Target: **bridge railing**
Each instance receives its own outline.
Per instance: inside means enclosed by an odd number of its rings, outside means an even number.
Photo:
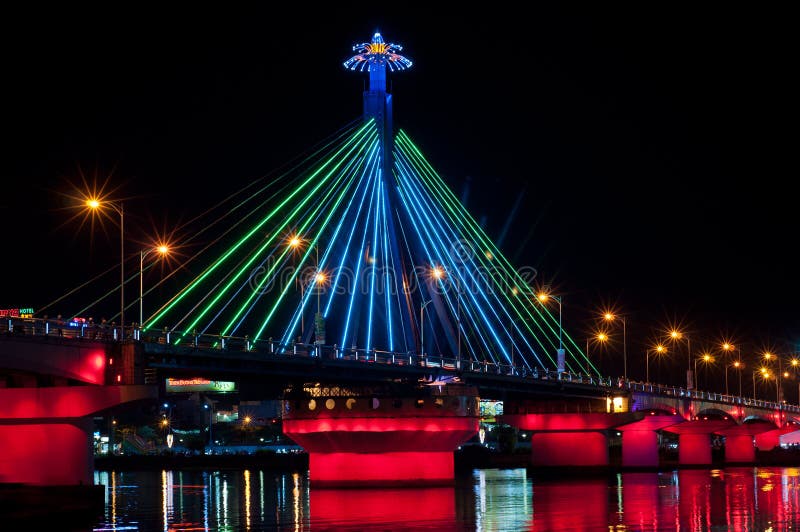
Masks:
[[[800,413],[800,406],[774,402],[739,396],[699,390],[691,390],[652,383],[645,383],[630,381],[623,383],[623,388],[635,392],[639,392],[650,393],[658,395],[699,400],[703,400],[720,403],[724,403],[735,405],[768,409],[782,409]]]
[[[565,372],[499,363],[408,352],[404,353],[372,349],[294,342],[287,344],[276,342],[273,338],[253,340],[247,336],[239,337],[170,330],[142,329],[135,325],[125,327],[124,331],[113,324],[71,320],[32,318],[5,317],[0,320],[0,333],[14,335],[51,336],[67,338],[106,341],[132,340],[151,343],[190,346],[200,349],[216,349],[224,351],[263,353],[274,355],[306,357],[392,365],[437,368],[455,372],[460,371],[511,376],[534,380],[553,380],[585,384],[601,387],[662,395],[769,409],[782,409],[800,413],[799,406],[704,391],[690,390],[672,386]]]

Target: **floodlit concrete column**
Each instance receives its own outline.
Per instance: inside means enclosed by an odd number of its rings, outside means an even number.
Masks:
[[[616,427],[617,430],[622,432],[622,467],[655,467],[659,466],[658,441],[658,435],[656,431],[683,422],[683,418],[676,415],[663,415],[647,414],[641,419],[635,422]]]
[[[533,433],[531,439],[531,462],[532,466],[551,467],[592,466],[609,466],[607,430],[631,419],[630,414],[590,413],[534,413],[532,414],[511,414],[502,416],[502,422]]]
[[[751,423],[753,424],[738,425],[721,430],[716,433],[725,437],[725,463],[755,463],[755,452],[756,448],[754,442],[756,435],[774,430],[775,426],[768,423]]]
[[[711,455],[711,435],[734,425],[734,420],[692,420],[663,429],[679,435],[679,465],[708,465],[712,464]]]

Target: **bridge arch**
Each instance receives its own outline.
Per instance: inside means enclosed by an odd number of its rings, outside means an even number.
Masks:
[[[696,418],[700,420],[717,419],[729,420],[738,421],[735,415],[722,409],[718,408],[711,407],[707,407],[698,411],[695,415]]]
[[[755,414],[749,414],[742,420],[742,424],[761,423],[767,423],[774,424],[774,420],[768,417],[761,415]]]

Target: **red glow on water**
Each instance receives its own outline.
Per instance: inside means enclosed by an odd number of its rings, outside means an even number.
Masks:
[[[389,452],[369,454],[363,453],[309,453],[309,477],[312,483],[343,486],[350,485],[354,486],[376,484],[442,482],[452,481],[454,474],[454,457],[452,451],[448,452]]]
[[[456,516],[456,504],[455,489],[447,487],[429,487],[431,488],[411,489],[316,489],[310,490],[310,511],[315,521],[326,524],[325,528],[331,529],[351,527],[355,524],[369,528],[366,524],[374,525],[382,523],[403,523],[401,529],[406,529],[415,523],[454,523]],[[387,526],[386,530],[392,529]]]

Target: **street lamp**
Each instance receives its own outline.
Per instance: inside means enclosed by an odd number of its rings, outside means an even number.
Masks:
[[[460,282],[457,276],[454,277],[456,285],[457,313],[456,317],[457,331],[457,367],[460,368],[461,356],[461,337],[460,314],[461,305],[460,304],[460,297],[461,293],[460,286]],[[440,266],[434,266],[431,270],[430,274],[435,280],[439,281],[447,277],[447,272]]]
[[[706,353],[701,357],[694,359],[694,371],[695,385],[695,389],[699,388],[699,381],[697,369],[697,362],[702,360],[705,365],[714,362],[714,358],[710,354]],[[707,381],[706,384],[707,387]]]
[[[549,299],[553,299],[558,303],[559,313],[559,347],[557,352],[558,368],[558,372],[564,372],[565,360],[565,353],[563,347],[562,308],[562,300],[560,296],[556,296],[545,292],[541,292],[537,295],[537,299],[544,305]]]
[[[121,337],[124,341],[124,311],[125,307],[124,302],[124,223],[124,213],[123,204],[110,201],[102,201],[96,197],[91,197],[86,200],[85,205],[92,211],[99,211],[102,207],[107,206],[119,214],[120,220],[120,323]]]
[[[617,316],[611,312],[605,312],[603,316],[604,320],[608,322],[615,321],[618,317],[622,323],[623,331],[623,379],[627,381],[627,360],[626,337],[626,320],[625,316]]]
[[[778,371],[776,375],[776,386],[777,402],[780,403],[781,389],[780,382],[780,378],[783,372],[781,360],[780,356],[775,355],[770,352],[766,352],[762,355],[765,361],[769,362],[773,359],[776,359],[778,363]]]
[[[303,246],[304,240],[297,235],[291,235],[287,240],[287,245],[292,251],[292,257],[293,271],[294,269],[295,258],[297,251]],[[301,291],[301,307],[300,311],[301,315],[301,334],[304,334],[304,315],[302,305],[304,298],[304,288],[303,281],[298,272],[295,276],[295,286],[296,288],[299,278],[299,282]]]
[[[761,375],[764,380],[769,380],[772,376],[769,371],[767,367],[761,367],[760,370]],[[779,375],[776,375],[776,398],[778,403],[780,403],[780,391],[778,381]],[[759,372],[753,372],[753,385],[754,393],[753,397],[755,401],[756,396],[755,389],[756,384],[755,383],[755,374]]]
[[[791,362],[792,367],[794,368],[795,378],[797,378],[798,365],[799,367],[800,365],[800,361],[796,358],[792,358],[790,362]],[[798,382],[798,403],[800,406],[800,379]]]
[[[687,358],[688,362],[687,375],[687,389],[691,390],[693,386],[692,363],[690,341],[689,337],[685,335],[681,332],[675,329],[669,330],[669,336],[671,340],[676,341],[681,339],[685,339],[687,343]]]
[[[738,396],[741,397],[742,395],[742,371],[744,364],[739,360],[735,360],[732,365],[734,368],[738,370],[739,376],[739,387]],[[726,396],[728,393],[728,381],[727,374],[728,366],[726,363]]]
[[[586,337],[586,358],[587,360],[586,373],[588,377],[591,374],[590,369],[590,363],[589,348],[590,338]],[[601,343],[605,343],[609,338],[607,334],[603,332],[598,332],[591,338]]]
[[[147,250],[141,250],[140,254],[139,289],[139,326],[141,329],[143,322],[143,266],[145,257],[154,252],[159,254],[163,257],[169,253],[170,249],[166,244],[162,244],[155,247],[153,247]]]
[[[651,351],[658,353],[660,355],[666,353],[667,351],[666,347],[662,344],[658,344],[652,349],[646,350],[646,382],[650,383],[649,382],[649,356]]]
[[[426,306],[432,302],[432,300],[427,300],[422,303],[420,310],[420,356],[424,356],[424,311]]]
[[[730,354],[735,348],[739,354],[739,356],[735,362],[733,363],[733,367],[737,368],[741,365],[742,361],[742,354],[741,350],[735,347],[732,343],[728,342],[723,342],[721,347],[724,352],[725,350],[725,357],[730,361]],[[728,361],[725,361],[725,395],[728,395]],[[740,371],[739,376],[739,397],[743,396],[742,395],[742,375]]]

